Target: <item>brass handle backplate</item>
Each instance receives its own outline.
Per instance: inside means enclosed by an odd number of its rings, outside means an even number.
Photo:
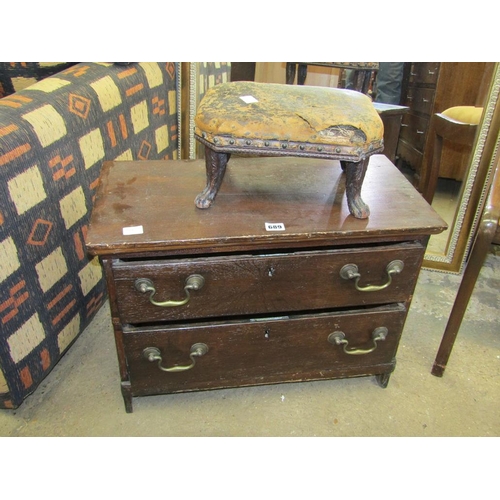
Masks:
[[[192,362],[188,365],[177,365],[170,367],[166,367],[162,366],[162,358],[160,349],[153,347],[148,347],[143,350],[143,355],[147,360],[151,362],[158,361],[158,368],[163,371],[172,373],[186,371],[191,369],[195,366],[196,362],[196,357],[200,357],[208,353],[208,346],[203,343],[195,343],[191,347],[189,356]]]
[[[382,290],[388,287],[392,282],[392,275],[401,273],[404,267],[403,261],[399,260],[393,260],[387,265],[386,270],[389,279],[383,285],[373,285],[359,286],[359,282],[361,278],[361,275],[358,271],[358,266],[355,264],[346,264],[341,268],[340,273],[341,278],[349,280],[351,279],[355,279],[355,287],[358,291],[365,292],[370,292]]]
[[[203,276],[197,274],[193,274],[188,277],[184,286],[185,298],[181,300],[169,300],[161,302],[153,300],[153,296],[157,292],[152,281],[146,278],[140,278],[135,281],[135,289],[141,293],[146,293],[150,292],[149,300],[153,305],[161,307],[175,307],[184,305],[190,301],[190,290],[200,290],[203,286],[205,281]]]
[[[377,347],[377,342],[385,340],[388,334],[388,329],[385,327],[378,327],[372,332],[372,336],[373,346],[367,349],[364,349],[348,347],[349,341],[345,338],[345,334],[341,331],[336,331],[328,335],[328,342],[334,345],[343,345],[343,350],[346,354],[353,355],[362,355],[370,353],[374,351]]]

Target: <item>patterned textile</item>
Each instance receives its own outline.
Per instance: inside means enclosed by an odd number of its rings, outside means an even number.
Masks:
[[[230,81],[231,69],[231,62],[197,62],[195,63],[188,63],[191,67],[190,73],[194,74],[194,81],[188,91],[189,93],[190,109],[187,110],[187,129],[185,129],[183,138],[188,144],[188,153],[185,158],[191,159],[200,158],[204,158],[204,146],[197,142],[194,137],[194,119],[198,105],[208,89],[216,85]]]
[[[0,98],[21,90],[47,77],[64,70],[72,66],[77,63],[57,62],[50,62],[46,63],[40,62],[0,62]]]
[[[80,63],[0,100],[0,408],[16,408],[38,385],[91,320],[107,297],[100,265],[96,259],[88,260],[85,250],[84,239],[102,164],[105,160],[177,159],[178,142],[177,101],[176,83],[177,63],[133,63],[127,66],[109,63]]]
[[[230,78],[231,66],[231,62],[203,62],[198,65],[199,78],[198,87],[198,102],[208,89],[218,84],[228,82]]]

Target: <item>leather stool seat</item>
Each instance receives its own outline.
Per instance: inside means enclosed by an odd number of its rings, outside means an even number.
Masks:
[[[351,214],[359,218],[368,218],[369,210],[360,197],[361,186],[370,155],[383,151],[383,125],[380,116],[367,96],[355,91],[323,87],[301,86],[247,82],[232,82],[214,86],[208,90],[200,103],[195,119],[195,138],[206,146],[207,188],[196,198],[196,205],[200,208],[208,208],[213,201],[221,184],[227,162],[232,153],[250,155],[275,156],[301,156],[339,160],[347,175],[346,184],[348,203]]]

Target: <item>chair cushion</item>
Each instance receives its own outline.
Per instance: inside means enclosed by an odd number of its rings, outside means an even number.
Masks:
[[[479,124],[482,116],[483,109],[482,107],[468,106],[455,106],[448,109],[442,112],[442,114],[453,120],[464,123],[476,125]]]
[[[217,151],[260,151],[264,154],[279,151],[283,154],[333,157],[358,161],[383,149],[383,123],[368,96],[355,91],[325,87],[303,86],[249,82],[232,82],[215,86],[209,89],[200,103],[195,120],[195,137]]]

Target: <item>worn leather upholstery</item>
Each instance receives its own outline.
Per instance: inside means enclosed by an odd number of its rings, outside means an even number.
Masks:
[[[249,82],[232,82],[213,87],[207,91],[199,106],[195,121],[195,137],[216,151],[234,152],[250,150],[264,154],[281,151],[281,154],[332,157],[353,161],[359,161],[383,149],[383,124],[369,97],[359,92],[342,89],[310,86],[297,86]]]

